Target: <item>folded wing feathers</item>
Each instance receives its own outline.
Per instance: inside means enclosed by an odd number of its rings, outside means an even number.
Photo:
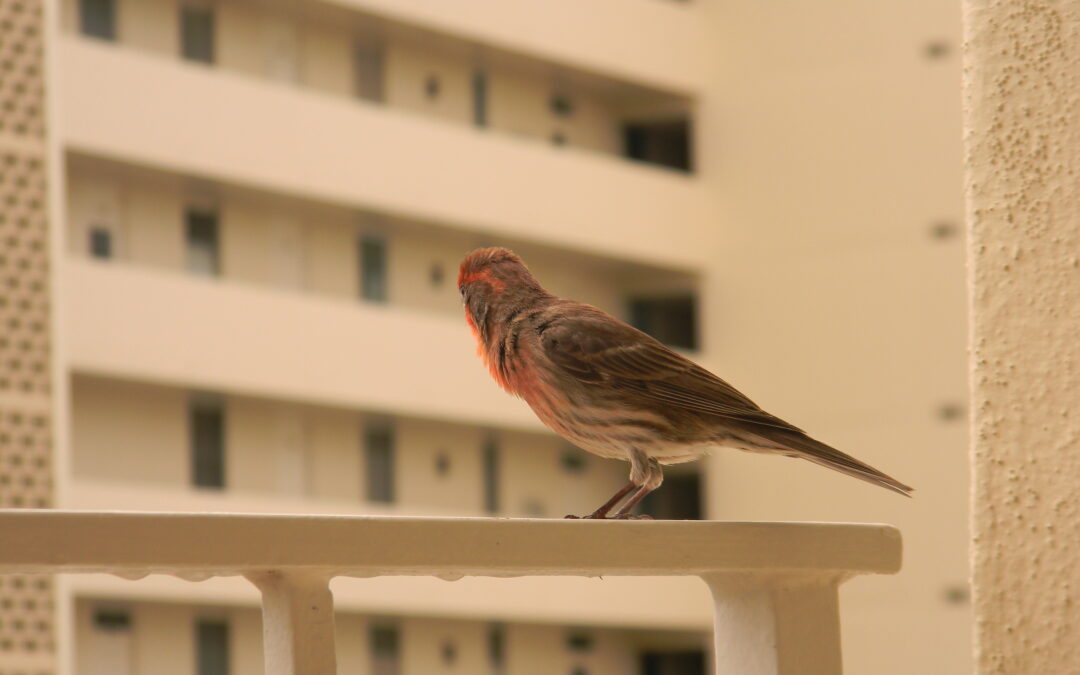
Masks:
[[[792,450],[796,456],[908,496],[914,489],[842,452],[808,436],[800,429],[764,411],[746,396],[715,375],[649,337],[642,341],[637,330],[625,327],[629,334],[612,333],[612,324],[592,325],[587,326],[565,323],[545,333],[544,347],[552,361],[584,382],[606,384],[662,403],[681,407],[687,410],[724,417],[747,425],[745,429],[773,444]]]

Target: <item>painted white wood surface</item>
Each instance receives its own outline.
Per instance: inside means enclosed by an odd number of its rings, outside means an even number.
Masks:
[[[327,583],[335,576],[436,576],[450,580],[466,576],[699,576],[707,583],[715,604],[716,673],[727,675],[838,675],[841,671],[837,588],[844,580],[860,573],[897,573],[901,564],[901,541],[897,529],[884,525],[850,524],[670,521],[580,521],[533,519],[447,518],[13,510],[0,512],[0,573],[107,572],[134,579],[155,572],[191,579],[244,575],[262,591],[266,672],[272,675],[311,675],[335,672],[333,600]]]

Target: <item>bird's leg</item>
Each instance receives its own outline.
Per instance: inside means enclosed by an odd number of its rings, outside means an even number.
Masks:
[[[642,498],[661,484],[663,479],[661,467],[657,461],[639,450],[633,449],[628,453],[631,466],[630,479],[627,485],[622,488],[603,505],[583,519],[606,519],[610,518],[627,519],[651,519],[648,515],[632,516],[628,513]],[[612,516],[607,515],[625,496],[636,489],[629,501]],[[578,519],[582,517],[568,515],[567,519]]]
[[[645,475],[639,488],[623,505],[612,518],[621,519],[653,519],[646,514],[632,515],[631,511],[642,499],[661,485],[663,481],[662,469],[658,461],[654,458],[648,458],[645,467]]]
[[[612,517],[616,519],[643,519],[650,520],[653,518],[646,514],[632,515],[630,512],[643,498],[655,489],[646,485],[642,485]]]
[[[606,519],[609,511],[617,505],[626,495],[639,486],[633,482],[630,481],[607,501],[590,515],[582,517],[571,515],[564,516],[568,519]]]

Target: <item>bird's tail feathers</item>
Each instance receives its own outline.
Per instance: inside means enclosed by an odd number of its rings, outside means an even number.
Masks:
[[[795,452],[791,453],[801,458],[904,495],[910,497],[914,489],[884,473],[834,448],[803,434],[793,434],[783,439],[783,444]]]

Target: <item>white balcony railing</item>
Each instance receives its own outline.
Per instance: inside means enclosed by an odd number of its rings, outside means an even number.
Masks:
[[[898,531],[890,526],[857,524],[636,521],[615,522],[548,520],[262,515],[18,510],[0,512],[0,573],[106,572],[132,578],[159,572],[195,581],[215,576],[245,576],[262,592],[265,668],[270,675],[326,675],[335,672],[334,617],[329,582],[335,576],[436,576],[450,581],[465,576],[699,576],[714,596],[715,673],[749,675],[820,675],[841,673],[837,586],[859,573],[896,573],[900,567],[901,543]]]

